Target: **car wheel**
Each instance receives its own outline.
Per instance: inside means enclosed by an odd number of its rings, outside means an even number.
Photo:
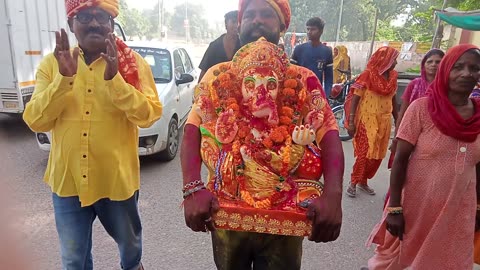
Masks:
[[[176,119],[172,118],[169,123],[168,127],[167,144],[165,149],[161,152],[159,154],[160,159],[164,160],[165,161],[169,161],[174,159],[178,151],[179,145],[179,134],[178,123]]]
[[[351,139],[352,137],[348,134],[348,130],[346,129],[344,125],[345,115],[344,106],[342,105],[338,106],[337,106],[332,109],[334,115],[336,119],[337,124],[339,128],[339,136],[342,142],[343,141],[347,141]]]

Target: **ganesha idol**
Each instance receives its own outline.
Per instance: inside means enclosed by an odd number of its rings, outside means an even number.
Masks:
[[[234,57],[232,61],[215,66],[210,80],[204,81],[199,85],[196,110],[202,119],[200,130],[202,135],[201,146],[202,159],[208,168],[209,176],[207,187],[218,197],[221,209],[214,218],[217,228],[275,234],[304,236],[310,233],[312,227],[306,217],[306,209],[311,201],[322,194],[322,183],[319,181],[322,175],[321,152],[315,143],[317,132],[324,123],[324,111],[326,103],[321,87],[310,89],[297,71],[299,67],[291,66],[284,51],[262,38],[241,48]]]

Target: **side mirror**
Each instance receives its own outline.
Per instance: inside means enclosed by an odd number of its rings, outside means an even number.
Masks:
[[[176,80],[176,84],[177,86],[181,84],[184,84],[189,83],[194,81],[194,77],[192,75],[188,74],[181,74],[179,78],[177,79]]]

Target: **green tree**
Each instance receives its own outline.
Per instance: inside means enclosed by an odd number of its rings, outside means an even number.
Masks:
[[[120,0],[119,6],[120,8],[120,13],[117,19],[121,24],[124,30],[126,35],[131,38],[133,37],[137,37],[141,38],[145,37],[148,33],[149,29],[149,23],[146,19],[138,9],[130,9],[127,4],[125,0]]]
[[[143,10],[142,15],[145,19],[147,23],[146,27],[147,27],[146,31],[146,35],[145,35],[148,40],[152,39],[156,37],[159,37],[159,6],[157,2],[152,9],[147,9]]]
[[[379,21],[376,36],[376,40],[381,41],[392,41],[400,39],[399,36],[399,32],[397,27],[392,27],[389,22],[381,21]]]
[[[476,10],[480,9],[480,1],[478,0],[449,0],[448,2],[448,6],[456,8],[463,11]],[[441,1],[439,0],[440,6],[443,1]]]
[[[418,0],[413,2],[407,15],[408,16],[404,26],[400,28],[392,29],[400,34],[397,35],[399,41],[431,42],[433,38],[436,27],[436,22],[434,18],[434,9],[441,9],[444,0]],[[446,6],[466,11],[467,10],[475,10],[480,9],[480,0],[449,0]]]
[[[197,39],[206,37],[206,36],[209,31],[208,23],[204,16],[205,12],[202,5],[192,4],[188,4],[188,11],[187,9],[190,34],[191,38]],[[170,20],[170,30],[175,33],[182,36],[186,36],[186,29],[184,24],[186,17],[185,3],[175,6],[173,14]]]
[[[344,0],[344,5],[340,33],[340,40],[345,41],[362,41],[369,40],[372,34],[375,14],[375,9],[379,9],[379,18],[386,25],[399,14],[405,11],[414,0]],[[325,40],[335,40],[340,11],[341,0],[297,0],[291,1],[292,11],[292,25],[289,31],[304,32],[306,19],[316,16],[322,17],[326,21],[326,25],[322,39]]]

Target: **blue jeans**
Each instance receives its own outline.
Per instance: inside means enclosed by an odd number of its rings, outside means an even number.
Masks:
[[[127,270],[136,270],[141,266],[142,244],[142,229],[137,205],[138,201],[138,190],[132,197],[124,201],[112,201],[108,199],[102,199],[90,206],[85,207],[81,207],[78,196],[70,197],[60,197],[53,193],[52,197],[55,216],[56,226],[60,241],[63,269],[70,270],[89,270],[93,269],[93,261],[91,252],[92,246],[92,225],[97,216],[107,232],[115,241],[118,245],[121,262],[121,268]]]

